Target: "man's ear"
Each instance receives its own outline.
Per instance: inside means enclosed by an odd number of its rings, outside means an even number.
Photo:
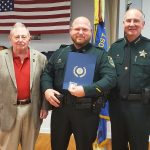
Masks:
[[[31,35],[29,38],[29,41],[31,41],[32,37]]]
[[[11,39],[11,35],[9,33],[8,38],[10,41]]]

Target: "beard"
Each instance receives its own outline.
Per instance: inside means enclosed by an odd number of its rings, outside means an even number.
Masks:
[[[72,38],[73,43],[78,47],[80,47],[80,48],[85,46],[85,45],[89,43],[90,39],[76,38]]]

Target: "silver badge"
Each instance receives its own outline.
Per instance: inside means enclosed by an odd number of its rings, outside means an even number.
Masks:
[[[146,50],[141,50],[143,51],[139,51],[140,56],[145,58],[147,54],[145,51]]]

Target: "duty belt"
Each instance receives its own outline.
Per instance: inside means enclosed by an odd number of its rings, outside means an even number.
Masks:
[[[74,107],[78,109],[87,108],[92,108],[92,106],[94,102],[95,101],[97,101],[95,99],[91,98],[84,97],[82,98],[83,97],[79,98],[81,97],[76,97],[69,94],[65,94],[63,98],[62,106],[63,105],[72,105],[76,106]]]
[[[61,99],[59,96],[58,99],[61,102],[60,107],[56,108],[52,106],[51,110],[52,109],[58,109],[63,107],[67,105],[71,105],[72,106],[76,109],[89,109],[93,111],[94,113],[99,114],[101,106],[102,108],[105,102],[103,98],[98,98],[92,97],[94,98],[82,97],[76,97],[68,93],[63,94],[65,95],[61,95]]]
[[[128,96],[128,100],[129,100],[133,101],[131,100],[135,101],[133,100],[137,101],[141,101],[142,99],[142,95],[140,94],[129,94]]]
[[[120,97],[121,100],[130,101],[142,101],[142,95],[140,94],[127,94],[129,95],[125,98],[121,96]]]

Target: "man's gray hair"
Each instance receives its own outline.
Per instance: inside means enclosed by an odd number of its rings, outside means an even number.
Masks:
[[[12,28],[11,27],[10,34],[14,34],[12,33],[18,28],[25,28],[29,36],[30,36],[30,34],[29,30],[23,23],[19,22],[17,22],[17,24],[16,22]]]
[[[126,16],[129,11],[134,11],[132,10],[137,11],[141,13],[141,19],[144,23],[145,21],[145,15],[142,11],[142,10],[135,8],[131,8],[127,10],[124,16],[124,21],[126,18]]]

